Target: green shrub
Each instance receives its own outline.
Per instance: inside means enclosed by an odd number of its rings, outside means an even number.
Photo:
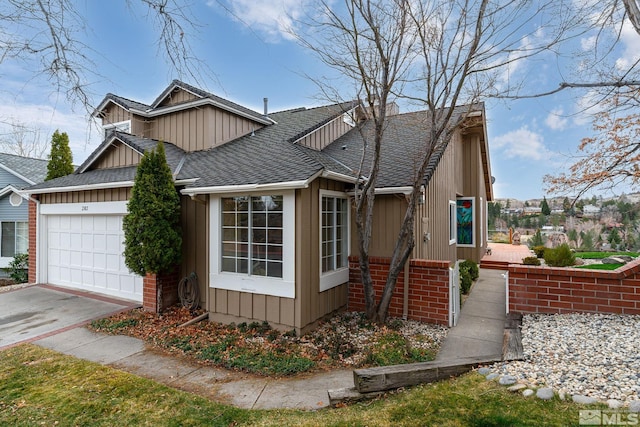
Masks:
[[[541,265],[540,259],[538,257],[534,256],[529,256],[531,257],[527,257],[523,258],[522,263],[525,265],[532,265],[537,266]]]
[[[473,282],[470,272],[466,269],[461,268],[460,271],[460,291],[465,295],[469,293],[471,286]]]
[[[17,284],[22,283],[26,283],[28,280],[28,254],[16,254],[13,260],[9,263],[8,267],[3,269]]]
[[[534,246],[532,249],[534,252],[537,258],[543,258],[544,256],[545,250],[547,249],[546,247],[542,245],[543,246]]]
[[[479,276],[479,269],[478,264],[471,260],[466,260],[460,263],[460,268],[462,269],[463,268],[468,270],[470,274],[473,281],[477,280]]]
[[[544,259],[547,265],[557,267],[562,267],[571,266],[575,264],[575,254],[571,250],[567,244],[563,244],[553,249],[548,249],[544,254]]]

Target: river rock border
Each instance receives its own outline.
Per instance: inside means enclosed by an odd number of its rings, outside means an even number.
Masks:
[[[487,381],[495,381],[499,384],[506,387],[508,391],[515,393],[519,393],[524,397],[530,397],[535,395],[536,398],[543,400],[550,400],[557,396],[560,400],[565,401],[568,397],[565,392],[561,391],[556,392],[552,388],[548,387],[535,388],[523,383],[517,381],[516,377],[509,375],[501,375],[489,367],[481,367],[475,371],[481,375],[485,376]],[[594,404],[599,402],[596,398],[577,394],[575,394],[569,397],[574,403],[587,405]],[[610,399],[605,402],[610,409],[619,409],[625,406],[624,402],[614,399]],[[628,403],[628,412],[640,412],[640,401],[636,400]]]

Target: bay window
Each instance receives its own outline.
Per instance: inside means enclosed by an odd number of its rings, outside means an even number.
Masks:
[[[339,285],[348,281],[349,230],[349,202],[347,196],[343,193],[327,191],[321,191],[320,196],[320,263],[321,269],[320,290],[323,291]]]

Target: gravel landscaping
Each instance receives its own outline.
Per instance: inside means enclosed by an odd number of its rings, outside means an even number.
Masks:
[[[564,314],[560,315],[524,315],[522,330],[522,341],[525,360],[499,363],[480,372],[488,376],[496,374],[494,378],[513,377],[514,382],[525,385],[512,391],[551,389],[561,397],[572,397],[574,401],[586,402],[595,400],[608,403],[610,407],[628,406],[636,409],[640,403],[640,316],[600,314]],[[548,397],[548,390],[544,390],[543,395]]]

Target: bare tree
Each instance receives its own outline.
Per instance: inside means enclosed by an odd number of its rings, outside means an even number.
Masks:
[[[41,139],[40,129],[29,127],[27,124],[15,119],[0,120],[0,123],[8,126],[6,133],[0,134],[0,151],[11,154],[15,154],[20,156],[45,159],[46,158],[49,146],[46,140]]]
[[[15,60],[27,65],[32,72],[31,78],[45,76],[50,82],[54,91],[65,94],[68,100],[74,104],[78,103],[91,112],[91,82],[101,77],[93,58],[101,55],[85,42],[88,25],[81,11],[80,3],[72,0],[5,0],[0,3],[0,21],[3,25],[0,31],[0,64],[10,60]],[[142,4],[146,10],[145,18],[153,24],[157,33],[157,40],[158,51],[179,76],[187,76],[199,81],[202,72],[207,70],[206,65],[193,55],[189,40],[189,34],[195,32],[199,25],[192,14],[186,2],[179,0],[124,0],[132,11],[137,11],[136,4]]]
[[[596,136],[584,138],[578,148],[578,153],[573,164],[569,168],[568,173],[561,173],[557,175],[547,175],[543,178],[549,193],[570,194],[577,200],[587,192],[597,188],[613,190],[616,186],[627,182],[634,188],[640,187],[640,113],[633,112],[622,115],[615,114],[621,104],[628,105],[627,100],[620,96],[615,96],[604,103],[604,109],[594,117],[593,129]]]
[[[522,44],[522,31],[536,19],[543,20],[545,14],[555,13],[559,8],[554,2],[538,3],[533,8],[529,2],[491,2],[487,0],[466,0],[457,2],[394,0],[345,0],[344,9],[331,8],[326,4],[314,20],[306,25],[307,32],[298,38],[326,64],[338,72],[343,80],[337,85],[327,78],[316,79],[325,96],[338,101],[345,80],[351,83],[372,124],[371,129],[360,127],[364,146],[355,193],[355,220],[358,238],[359,259],[368,319],[385,321],[397,278],[415,246],[414,235],[415,214],[421,187],[425,182],[428,167],[437,152],[450,141],[457,128],[467,120],[476,102],[495,89],[504,70],[518,61],[538,54],[561,41],[568,23],[555,19],[555,38],[534,43]],[[386,107],[395,100],[404,100],[424,109],[425,137],[415,161],[412,191],[408,198],[408,205],[393,251],[389,272],[381,298],[376,302],[368,257],[373,219],[373,208],[380,164],[380,150],[388,124]]]

